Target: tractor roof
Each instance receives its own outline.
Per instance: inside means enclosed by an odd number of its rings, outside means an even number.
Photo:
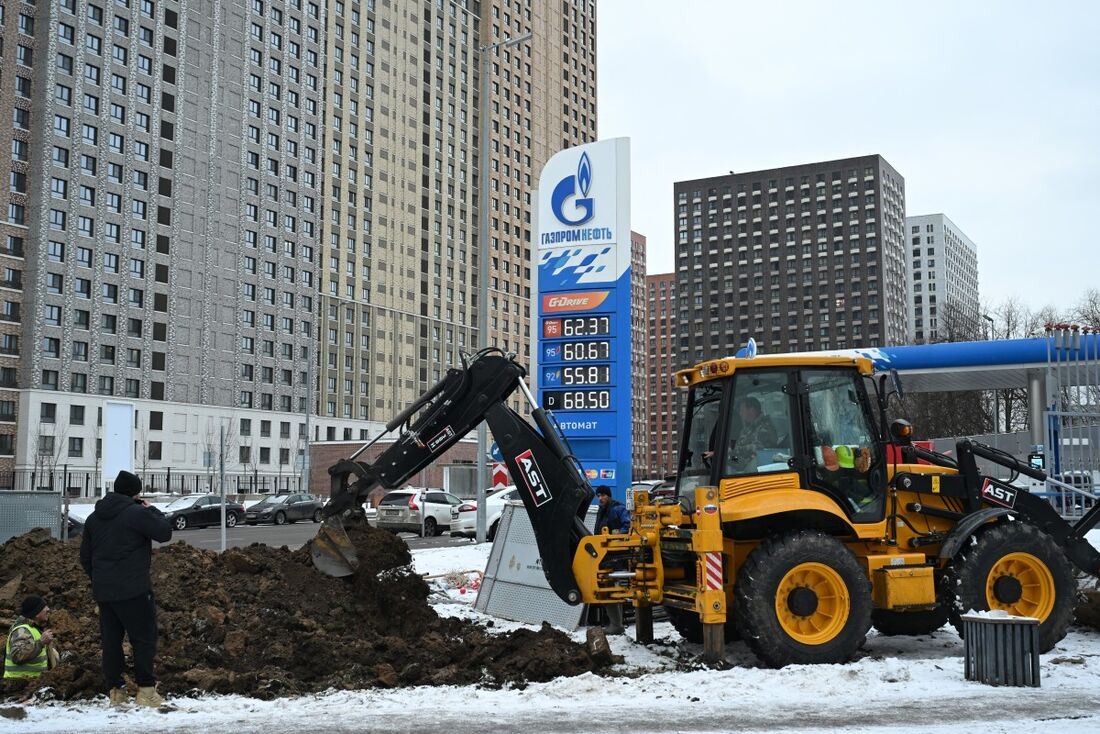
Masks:
[[[871,375],[874,370],[872,360],[865,357],[783,354],[779,355],[758,356],[749,358],[729,357],[704,361],[692,367],[676,372],[674,384],[679,387],[688,387],[704,381],[729,377],[739,370],[798,366],[803,367],[855,367],[862,375]]]

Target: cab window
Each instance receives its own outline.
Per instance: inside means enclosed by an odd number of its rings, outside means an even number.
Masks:
[[[809,416],[808,441],[813,453],[814,463],[813,480],[816,485],[849,503],[846,509],[854,516],[862,516],[865,520],[882,514],[884,503],[882,493],[874,491],[882,482],[880,475],[882,466],[871,426],[868,422],[868,406],[861,382],[849,370],[823,371],[808,371],[803,374]]]
[[[788,470],[791,457],[791,425],[788,373],[746,371],[736,373],[727,434],[728,439],[723,462],[723,476],[728,477]]]
[[[681,496],[690,496],[696,486],[708,484],[713,473],[715,444],[720,426],[721,407],[724,390],[730,380],[714,380],[697,385],[689,395],[687,414],[688,418],[684,426],[684,436],[681,451],[677,493]]]

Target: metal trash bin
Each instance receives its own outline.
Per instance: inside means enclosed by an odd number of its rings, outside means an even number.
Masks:
[[[962,615],[964,644],[965,678],[994,686],[1040,687],[1039,619],[1002,615],[994,613]]]

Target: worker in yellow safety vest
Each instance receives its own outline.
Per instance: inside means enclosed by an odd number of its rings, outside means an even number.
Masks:
[[[43,629],[48,622],[50,610],[46,602],[41,596],[33,595],[24,598],[19,615],[9,630],[5,647],[4,678],[36,677],[57,665],[59,661],[59,655],[53,645],[54,636],[51,631]]]

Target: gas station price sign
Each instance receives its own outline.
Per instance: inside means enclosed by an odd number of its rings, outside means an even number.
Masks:
[[[550,159],[540,174],[533,241],[538,263],[533,270],[532,338],[537,341],[532,372],[540,406],[558,415],[557,424],[590,481],[611,486],[615,497],[624,500],[633,469],[631,290],[632,282],[629,204],[629,140],[617,138],[561,151]]]

